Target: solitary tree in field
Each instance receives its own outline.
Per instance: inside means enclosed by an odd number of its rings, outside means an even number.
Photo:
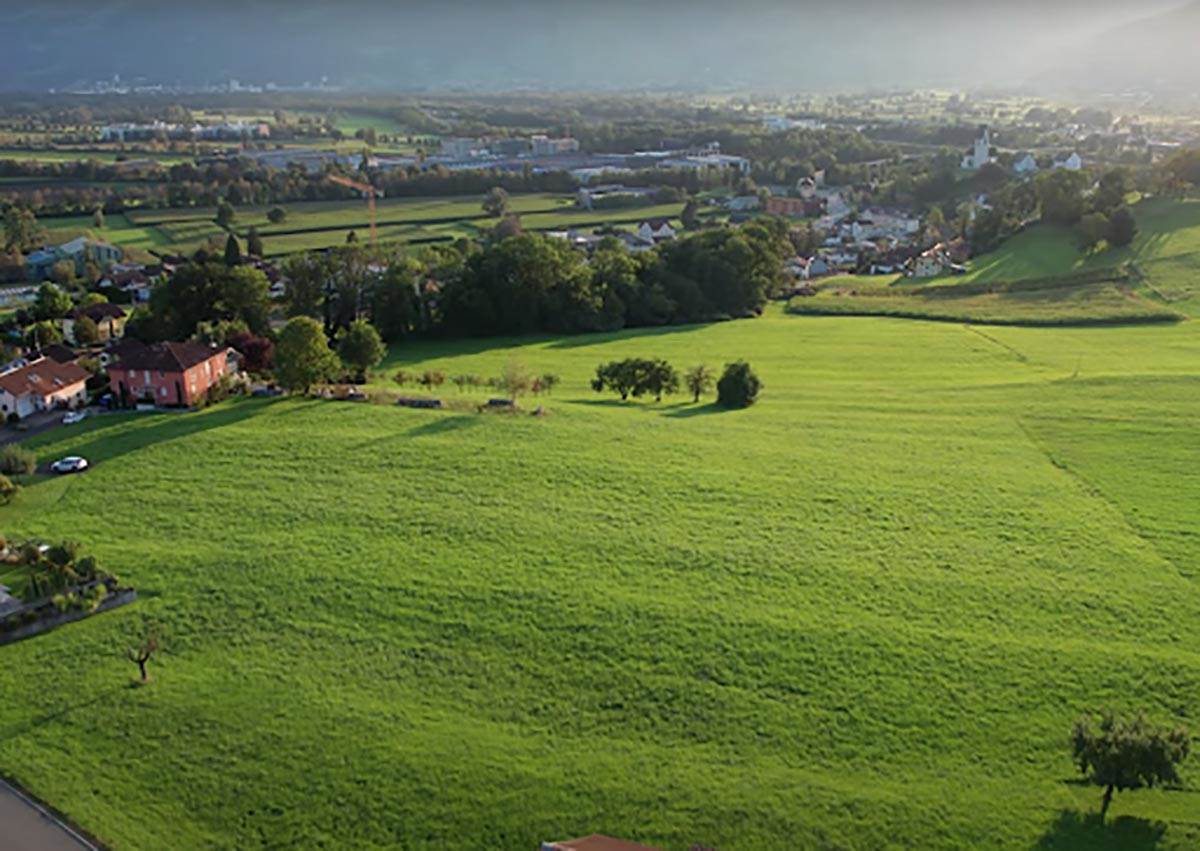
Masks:
[[[492,217],[500,217],[508,211],[509,205],[509,196],[506,190],[501,187],[493,187],[485,196],[482,206],[483,211],[488,215]]]
[[[93,217],[93,225],[95,229],[102,230],[105,226],[105,215],[104,217],[103,209],[98,207],[94,212]]]
[[[727,408],[747,408],[755,402],[763,384],[746,361],[739,361],[728,365],[717,384],[718,396],[718,404]]]
[[[272,207],[266,214],[269,222],[273,224],[279,224],[285,221],[287,217],[287,213],[283,208],[277,207]]]
[[[289,321],[280,335],[275,354],[277,377],[282,385],[292,391],[307,393],[312,386],[328,380],[339,370],[338,358],[329,347],[321,323],[310,317],[295,317]]]
[[[1122,206],[1113,212],[1109,219],[1107,239],[1111,247],[1123,247],[1129,245],[1137,235],[1138,227],[1135,217],[1128,207]]]
[[[353,322],[342,336],[338,346],[338,353],[345,365],[354,370],[359,379],[365,379],[366,372],[380,362],[385,354],[386,350],[378,332],[368,321],[359,319]]]
[[[149,679],[147,669],[147,664],[158,649],[158,639],[153,633],[149,633],[139,646],[128,650],[127,657],[138,666],[142,683],[147,683]]]
[[[247,241],[246,250],[248,255],[260,258],[264,256],[264,248],[263,241],[256,227],[252,226],[247,233]]]
[[[506,365],[500,377],[500,383],[509,398],[514,400],[531,389],[533,380],[530,374],[521,363],[514,361]]]
[[[239,265],[241,261],[241,248],[236,236],[231,232],[227,238],[224,253],[224,261],[226,266],[231,268]]]
[[[227,228],[232,225],[236,217],[234,209],[228,201],[222,199],[218,204],[215,216],[215,221],[217,225],[223,228]]]
[[[1093,719],[1085,717],[1076,722],[1072,736],[1073,756],[1082,774],[1093,784],[1104,787],[1100,816],[1103,821],[1115,791],[1179,783],[1178,766],[1190,753],[1190,737],[1185,729],[1154,728],[1140,713],[1132,718],[1120,718],[1108,710],[1101,714],[1097,725],[1093,727]]]
[[[693,394],[694,403],[698,403],[702,395],[711,391],[714,385],[715,377],[712,371],[703,363],[690,368],[685,375],[685,384],[689,392]]]
[[[358,242],[358,238],[357,233],[353,230],[351,230],[347,233],[346,242],[347,245],[356,245]]]

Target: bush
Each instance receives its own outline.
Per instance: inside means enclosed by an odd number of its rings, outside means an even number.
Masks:
[[[748,363],[743,360],[727,365],[717,385],[718,395],[718,404],[727,408],[746,408],[753,404],[762,388],[761,382]]]
[[[31,475],[36,471],[37,463],[37,456],[31,451],[15,444],[7,444],[0,452],[0,473],[7,476],[18,475]]]
[[[0,474],[0,505],[5,505],[12,502],[20,488],[6,476]]]

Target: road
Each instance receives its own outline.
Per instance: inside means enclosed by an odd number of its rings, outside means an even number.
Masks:
[[[7,851],[96,851],[96,847],[79,836],[48,813],[4,782],[0,780],[0,847]]]

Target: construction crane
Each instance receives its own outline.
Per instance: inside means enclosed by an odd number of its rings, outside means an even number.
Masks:
[[[383,197],[383,192],[371,185],[338,175],[330,174],[329,181],[361,192],[368,200],[370,224],[370,244],[373,249],[376,245],[377,239],[376,208],[376,197]]]

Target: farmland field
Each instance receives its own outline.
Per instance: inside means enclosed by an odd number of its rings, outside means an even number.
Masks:
[[[563,376],[544,417],[507,417],[283,399],[230,402],[198,414],[100,417],[40,439],[44,459],[76,451],[94,460],[87,476],[34,482],[0,513],[7,536],[74,537],[142,593],[137,604],[0,650],[0,769],[115,848],[303,847],[532,848],[541,840],[603,831],[674,849],[846,848],[1191,849],[1200,845],[1200,763],[1185,764],[1183,789],[1118,793],[1105,828],[1085,818],[1099,806],[1099,790],[1076,783],[1066,738],[1079,713],[1109,705],[1200,729],[1200,338],[1197,324],[1067,329],[993,328],[872,318],[794,317],[773,306],[762,319],[576,337],[421,343],[396,348],[374,379],[382,387],[397,367],[495,375],[512,360]],[[597,362],[634,355],[664,357],[681,366],[749,358],[767,385],[759,405],[738,413],[680,401],[623,404],[587,388]],[[150,625],[164,636],[150,687],[129,688],[133,667],[121,655]]]
[[[137,210],[107,217],[104,232],[93,231],[91,217],[48,218],[42,221],[54,240],[66,240],[89,232],[123,247],[172,253],[190,253],[211,239],[224,240],[226,232],[214,223],[214,208],[182,208],[176,209]],[[238,208],[234,229],[243,240],[251,226],[256,227],[262,236],[268,257],[341,245],[351,229],[365,242],[369,231],[369,218],[365,202],[356,200],[279,204],[287,213],[286,221],[274,225],[267,220],[267,207]],[[482,196],[440,198],[384,198],[378,205],[379,238],[381,242],[402,242],[474,236],[498,223],[498,219],[486,217],[481,208]],[[510,197],[510,211],[520,214],[526,230],[541,230],[610,224],[632,225],[646,218],[677,218],[682,204],[662,204],[616,210],[586,211],[577,209],[570,197],[534,192]]]

